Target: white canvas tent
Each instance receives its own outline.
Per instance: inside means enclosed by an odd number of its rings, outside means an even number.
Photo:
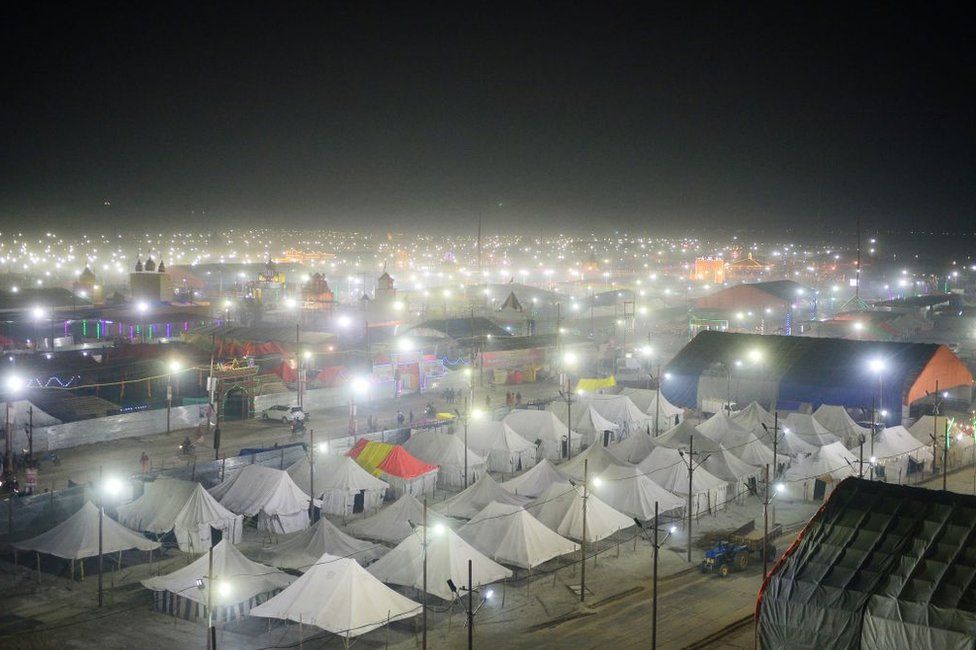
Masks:
[[[647,426],[653,427],[653,418],[640,408],[625,394],[612,395],[596,394],[586,396],[580,400],[585,401],[591,408],[595,410],[605,419],[617,425],[621,437],[626,437],[638,430],[646,430]]]
[[[468,585],[468,560],[472,561],[473,588],[510,577],[512,572],[484,555],[450,529],[442,526],[433,526],[427,530],[427,592],[445,600],[451,600],[453,595],[447,583],[450,578],[455,585]],[[369,572],[382,582],[411,587],[419,590],[423,589],[423,560],[424,556],[423,539],[424,530],[420,528],[386,555],[368,568]]]
[[[214,619],[218,621],[228,621],[245,615],[254,607],[290,584],[295,579],[282,571],[249,560],[229,541],[223,540],[212,549],[213,570],[210,574],[210,553],[203,554],[192,563],[164,576],[153,577],[142,581],[142,585],[154,592],[154,609],[184,618],[206,618],[207,590],[214,589],[210,596],[214,610]],[[202,581],[202,588],[198,586],[198,580]]]
[[[857,475],[858,457],[848,450],[839,441],[821,447],[792,465],[784,474],[787,495],[791,498],[809,500],[825,499],[837,483],[847,477]],[[867,472],[867,459],[865,459],[865,472]]]
[[[365,566],[382,556],[388,549],[372,542],[360,540],[344,533],[323,517],[308,529],[298,533],[286,540],[262,550],[258,558],[265,563],[284,569],[306,571],[323,553],[337,557],[350,558]]]
[[[245,467],[210,490],[211,494],[225,507],[233,512],[247,516],[258,516],[258,529],[285,534],[306,529],[309,524],[308,512],[310,497],[299,488],[285,471],[252,464]]]
[[[574,429],[583,436],[585,444],[590,445],[598,444],[602,446],[606,432],[610,432],[610,439],[618,439],[625,437],[620,434],[622,427],[604,417],[591,405],[583,404],[573,406],[572,412]],[[565,410],[565,404],[554,402],[555,408]]]
[[[933,455],[930,447],[925,445],[912,436],[903,426],[884,427],[874,438],[872,454],[876,457],[878,463],[883,469],[883,477],[886,482],[897,483],[907,483],[912,475],[923,472],[925,463],[932,461]],[[871,449],[868,442],[864,444],[866,452]],[[860,451],[856,447],[851,453],[856,453]]]
[[[785,422],[780,423],[782,427],[797,435],[802,439],[817,446],[821,446],[833,443],[838,441],[839,437],[833,434],[809,414],[799,413],[793,412],[788,415]]]
[[[464,475],[465,457],[467,455],[467,475],[469,484],[477,480],[485,471],[485,459],[466,448],[460,436],[433,430],[415,432],[403,445],[404,449],[416,458],[439,467],[437,482],[439,486],[449,488],[460,488],[464,486],[465,474]]]
[[[592,492],[600,497],[605,502],[619,512],[643,520],[651,520],[654,516],[654,503],[658,503],[660,514],[683,508],[687,505],[684,500],[657,485],[635,467],[625,467],[613,465],[598,475],[593,483]]]
[[[674,449],[688,449],[693,442],[695,451],[718,451],[719,445],[711,438],[707,436],[688,420],[684,420],[676,426],[654,439],[655,446],[664,446]]]
[[[579,546],[548,528],[520,506],[492,502],[459,530],[458,534],[478,550],[500,563],[521,568],[531,569],[555,557],[576,551]]]
[[[654,434],[653,424],[655,416],[658,421],[657,433],[665,431],[679,423],[684,418],[684,409],[671,404],[666,398],[662,396],[659,390],[651,389],[623,388],[620,394],[629,398],[646,416],[650,418],[651,430]],[[660,398],[660,405],[657,404]]]
[[[537,446],[520,436],[508,425],[501,421],[483,420],[473,420],[468,424],[467,437],[468,446],[475,453],[487,459],[488,469],[495,472],[511,474],[532,467],[536,461]]]
[[[557,484],[552,486],[525,508],[545,525],[562,536],[577,540],[583,539],[583,488],[579,486],[566,486]],[[632,518],[615,510],[590,491],[587,498],[586,517],[586,542],[595,542],[610,536],[619,531],[634,525]]]
[[[99,508],[90,501],[86,501],[82,508],[62,523],[35,537],[10,544],[17,550],[30,551],[72,560],[98,556],[99,552],[98,534],[100,517]],[[117,522],[107,515],[102,518],[102,554],[107,555],[133,549],[149,551],[159,548],[161,544],[150,540]]]
[[[655,446],[654,437],[643,432],[638,431],[633,434],[621,442],[609,446],[608,448],[611,453],[618,458],[627,462],[635,464],[640,462],[646,458],[651,452]]]
[[[530,469],[517,477],[500,484],[507,491],[518,496],[533,498],[537,497],[554,484],[570,485],[568,480],[548,459],[544,459]]]
[[[412,617],[423,611],[421,605],[399,594],[383,584],[354,561],[324,554],[316,560],[314,566],[278,595],[251,610],[250,615],[292,621],[315,626],[347,638],[359,636],[392,622]]]
[[[753,465],[749,465],[724,448],[717,452],[709,453],[702,462],[701,466],[714,476],[728,482],[731,493],[727,492],[727,496],[740,497],[746,492],[746,485],[763,477],[765,469]],[[776,467],[769,467],[770,477],[775,476]]]
[[[775,463],[772,449],[764,441],[768,441],[771,446],[773,430],[771,425],[768,431],[760,427],[758,434],[738,424],[734,419],[730,419],[723,413],[719,413],[697,427],[712,440],[718,443],[724,448],[746,463],[761,468],[769,464],[771,472],[775,473]],[[777,449],[778,465],[787,465],[790,461],[790,456]]]
[[[845,446],[850,447],[857,445],[862,438],[866,439],[870,432],[869,428],[858,425],[851,417],[843,406],[822,404],[813,414],[813,418],[841,440]]]
[[[775,424],[775,419],[774,415],[765,409],[754,400],[745,408],[732,414],[731,418],[735,423],[758,436],[764,429],[762,425],[765,424],[768,429],[772,430]]]
[[[446,516],[457,518],[469,519],[473,517],[488,504],[495,502],[510,505],[523,506],[529,501],[528,497],[522,497],[514,495],[503,488],[486,472],[478,481],[461,492],[446,500],[435,505],[434,509]]]
[[[666,447],[657,447],[643,462],[638,465],[638,469],[643,472],[654,482],[670,492],[688,498],[688,470],[687,459],[680,454],[679,450]],[[692,514],[696,516],[724,508],[727,496],[727,483],[711,474],[701,466],[697,466],[692,473]]]
[[[424,520],[423,503],[407,492],[392,504],[383,508],[375,514],[363,519],[351,522],[345,527],[349,532],[359,537],[381,541],[393,544],[398,544],[411,535],[414,531],[414,526],[422,524]],[[428,508],[427,516],[429,525],[436,523],[444,523],[444,519],[432,509]]]
[[[590,476],[594,476],[606,470],[609,466],[614,465],[626,467],[632,467],[632,465],[616,457],[611,451],[599,444],[595,444],[589,447],[580,454],[558,467],[559,471],[567,477],[580,481],[584,480],[584,468]]]
[[[383,501],[389,484],[368,472],[352,458],[342,455],[316,454],[314,473],[315,498],[321,499],[321,512],[330,514],[346,516],[363,511],[369,512],[379,507]],[[286,470],[296,485],[305,493],[310,493],[310,460],[304,456]]]
[[[789,455],[795,458],[800,458],[806,455],[816,452],[820,447],[795,433],[793,430],[787,427],[780,431],[777,446],[777,453],[781,452]]]
[[[567,456],[563,449],[568,434],[571,441],[571,454],[578,454],[582,441],[582,437],[579,433],[572,431],[551,410],[516,409],[504,417],[503,422],[519,435],[528,441],[533,443],[540,441],[541,456],[552,461],[558,461]]]
[[[163,535],[173,531],[180,549],[186,552],[203,552],[211,546],[211,528],[221,530],[223,538],[235,543],[241,541],[243,516],[234,513],[224,507],[205,490],[200,483],[164,477],[144,483],[144,492],[139,498],[117,509],[119,522],[128,528]]]

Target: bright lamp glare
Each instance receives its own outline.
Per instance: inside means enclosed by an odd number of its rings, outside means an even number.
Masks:
[[[446,530],[444,525],[440,523],[433,525],[432,529],[433,533],[437,535],[443,535]]]
[[[869,367],[872,372],[879,373],[885,369],[885,362],[881,359],[876,358],[869,361]]]
[[[181,371],[182,367],[179,361],[175,360],[171,360],[169,363],[169,369],[171,373],[175,373]]]
[[[572,366],[576,364],[578,359],[576,354],[572,352],[566,352],[563,357],[564,364],[568,366]]]
[[[596,487],[601,487],[603,483],[602,479],[598,477],[595,477],[592,482],[593,486]]]
[[[781,483],[776,483],[775,488],[777,493],[782,493],[784,492],[786,488],[785,484]]]
[[[102,488],[104,493],[110,496],[115,496],[121,493],[124,487],[123,481],[116,477],[110,477],[104,480]]]
[[[365,394],[369,389],[370,385],[368,379],[364,377],[356,377],[352,379],[352,380],[350,385],[354,393],[360,395]]]
[[[401,352],[408,352],[414,350],[414,343],[412,339],[406,338],[402,338],[398,340],[398,347]]]
[[[672,534],[676,533],[677,529],[678,528],[674,525],[671,525],[669,528],[669,532]]]
[[[8,375],[5,380],[5,386],[8,391],[12,392],[16,392],[20,390],[24,387],[24,381],[20,376],[16,375]]]
[[[475,419],[476,420],[481,418],[484,416],[484,412],[481,410],[476,408],[471,411],[470,415],[471,419]]]
[[[232,590],[231,586],[229,582],[225,580],[219,580],[216,584],[218,596],[225,598],[231,595]]]
[[[487,599],[491,599],[493,597],[494,593],[492,589],[488,589],[485,594],[485,598]]]
[[[321,442],[316,446],[318,451],[321,453],[328,453],[329,449],[329,446],[327,442]]]

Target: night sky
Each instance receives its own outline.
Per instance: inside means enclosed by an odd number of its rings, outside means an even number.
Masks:
[[[974,185],[973,45],[968,16],[886,2],[856,10],[846,3],[800,11],[780,2],[762,8],[752,3],[659,7],[656,3],[596,4],[457,3],[452,9],[425,3],[288,3],[26,3],[0,20],[4,66],[0,124],[0,226],[92,229],[117,225],[274,225],[407,230],[429,228],[469,229],[479,211],[494,228],[533,232],[539,226],[566,230],[680,232],[680,228],[794,228],[801,233],[848,227],[858,214],[872,227],[973,229],[976,192]]]

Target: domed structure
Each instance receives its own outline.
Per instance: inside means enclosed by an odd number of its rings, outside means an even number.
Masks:
[[[144,267],[146,272],[156,272],[156,267],[155,263],[150,255],[147,260]]]
[[[165,273],[166,269],[162,258],[160,258],[160,261],[158,267],[158,273]]]
[[[137,257],[137,261],[135,265],[135,272],[143,272],[144,270],[143,263],[142,265],[141,257]]]

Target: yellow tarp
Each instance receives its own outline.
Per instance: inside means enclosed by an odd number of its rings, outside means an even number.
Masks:
[[[613,376],[603,378],[583,378],[579,379],[576,388],[577,392],[595,393],[602,389],[611,388],[617,385]]]
[[[440,421],[453,419],[455,416],[454,414],[447,412],[437,412],[436,415],[436,419]]]
[[[380,476],[382,472],[377,468],[387,457],[392,451],[395,446],[385,443],[371,441],[366,444],[356,459],[356,460],[362,467],[376,476]]]

